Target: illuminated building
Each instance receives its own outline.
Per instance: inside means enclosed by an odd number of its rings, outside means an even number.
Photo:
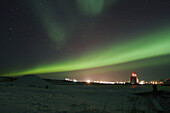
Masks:
[[[139,80],[136,73],[132,73],[130,77],[130,82],[131,84],[135,84],[139,83]]]

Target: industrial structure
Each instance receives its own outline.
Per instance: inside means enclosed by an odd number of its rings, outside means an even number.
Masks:
[[[129,80],[130,78],[130,83],[133,84],[138,84],[139,82],[139,80],[136,73],[133,73],[131,74]]]

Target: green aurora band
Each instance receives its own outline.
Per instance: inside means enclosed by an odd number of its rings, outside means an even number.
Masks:
[[[87,52],[83,54],[78,57],[70,58],[60,62],[55,62],[47,64],[39,64],[38,66],[27,69],[20,71],[10,72],[0,75],[1,76],[12,76],[30,74],[34,74],[47,73],[58,72],[77,71],[87,69],[100,68],[99,72],[101,71],[120,70],[136,68],[143,67],[152,66],[161,64],[165,64],[170,62],[168,58],[161,59],[163,55],[170,55],[170,43],[169,45],[170,39],[170,28],[166,28],[158,31],[160,32],[151,33],[147,35],[133,37],[134,40],[130,40],[127,42],[122,42],[121,44],[113,45],[111,43],[109,47],[100,48]],[[58,18],[54,18],[52,14],[55,14],[53,7],[49,6],[52,4],[45,3],[48,8],[43,7],[37,7],[38,2],[32,0],[32,5],[34,6],[35,14],[40,21],[44,30],[47,34],[47,35],[52,41],[56,42],[57,49],[60,49],[61,45],[64,45],[68,39],[67,39],[70,34],[74,28],[75,23],[76,21],[74,15],[70,15],[66,16],[64,20],[66,20],[68,28],[64,28],[61,23],[57,22]],[[110,6],[119,0],[77,0],[76,2],[78,10],[84,15],[88,17],[92,17],[97,16],[101,14]],[[146,60],[147,59],[151,59],[156,57],[160,57],[158,61]],[[69,6],[69,4],[66,4],[61,0],[61,6]],[[112,66],[109,68],[105,68],[105,66]],[[142,60],[142,62],[138,63],[138,60]]]
[[[135,40],[130,40],[129,42],[121,43],[123,44],[112,45],[109,47],[104,48],[99,50],[94,50],[83,55],[79,57],[66,60],[62,62],[58,62],[54,63],[41,65],[24,71],[9,73],[4,74],[3,76],[12,76],[16,75],[33,74],[46,73],[55,72],[59,72],[76,71],[84,69],[96,68],[101,67],[108,66],[112,66],[124,63],[135,62],[135,61],[144,59],[157,57],[165,55],[170,55],[170,43],[169,45],[170,39],[170,28],[167,28],[155,33],[152,33],[148,35],[144,36],[137,37],[132,38]],[[119,66],[119,67],[114,69],[114,68],[111,70],[122,70],[128,68],[135,68],[145,66],[153,66],[159,64],[165,64],[169,62],[170,62],[170,60],[168,59],[162,59],[162,60],[149,64],[145,62],[147,64],[140,63],[136,65],[130,65],[130,67],[126,66]]]

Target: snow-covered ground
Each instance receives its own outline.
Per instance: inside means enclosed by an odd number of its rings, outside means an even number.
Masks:
[[[154,105],[153,106],[151,101],[153,97],[149,96],[150,97],[143,97],[135,95],[133,94],[140,92],[150,91],[153,89],[143,86],[138,86],[134,88],[133,88],[129,86],[122,86],[114,85],[110,86],[100,85],[54,85],[53,88],[48,88],[30,87],[22,87],[14,85],[11,86],[11,83],[1,83],[0,86],[0,113],[156,113],[156,109]]]

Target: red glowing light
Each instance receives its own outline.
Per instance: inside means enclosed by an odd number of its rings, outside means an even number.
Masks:
[[[132,76],[135,76],[135,73],[132,73]]]

